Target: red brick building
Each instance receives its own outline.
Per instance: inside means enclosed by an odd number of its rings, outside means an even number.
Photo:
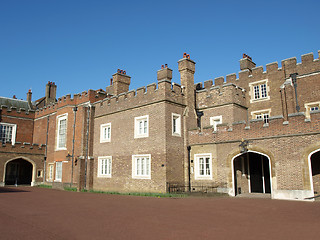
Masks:
[[[28,93],[28,101],[20,101],[20,110],[16,111],[14,106],[1,106],[1,124],[10,127],[16,134],[9,145],[4,139],[0,159],[3,184],[11,184],[6,181],[7,164],[17,158],[25,153],[23,160],[32,163],[32,183],[44,182],[59,186],[75,186],[107,191],[140,192],[199,191],[208,192],[213,191],[226,192],[233,196],[245,193],[255,193],[270,194],[271,198],[288,199],[302,199],[311,198],[320,193],[320,60],[311,54],[302,55],[300,64],[295,58],[283,60],[280,67],[277,63],[266,64],[266,68],[256,66],[251,57],[244,54],[240,62],[240,74],[233,74],[196,84],[194,80],[195,64],[187,53],[177,62],[180,75],[180,84],[172,81],[172,70],[164,65],[157,73],[157,83],[129,91],[131,79],[123,69],[114,74],[109,86],[104,90],[90,90],[81,94],[69,95],[56,99],[56,84],[48,82],[45,96],[31,104],[31,93]],[[26,159],[27,154],[39,155],[39,160]],[[23,111],[21,105],[28,103],[28,111]]]

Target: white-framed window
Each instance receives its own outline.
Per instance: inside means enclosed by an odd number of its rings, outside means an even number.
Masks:
[[[137,138],[141,138],[148,137],[149,135],[149,115],[144,115],[146,116],[135,117],[134,124],[134,137]]]
[[[305,108],[306,110],[305,114],[306,118],[310,118],[310,113],[314,112],[319,111],[320,107],[320,102],[311,102],[313,103],[309,103],[305,104]]]
[[[268,95],[269,89],[268,84],[268,80],[266,79],[267,80],[256,81],[258,82],[249,83],[250,91],[251,99],[250,101],[251,103],[256,101],[265,100],[269,100],[270,98],[269,93]]]
[[[68,115],[66,114],[58,116],[57,117],[57,146],[56,150],[66,150],[66,146],[67,132],[67,119]]]
[[[210,117],[210,125],[213,126],[214,131],[217,131],[217,126],[218,124],[222,124],[222,117],[221,115],[219,116]]]
[[[43,177],[43,170],[37,170],[37,177],[39,178]]]
[[[48,175],[47,180],[50,182],[54,181],[53,180],[54,166],[54,164],[49,164],[48,167]]]
[[[16,124],[4,123],[0,123],[0,140],[2,144],[7,143],[9,143],[13,145],[15,144],[16,132]]]
[[[100,141],[101,143],[106,142],[110,142],[111,140],[111,123],[106,123],[108,124],[101,124],[100,127]]]
[[[253,119],[262,119],[264,123],[264,124],[268,124],[269,122],[269,120],[271,109],[264,109],[266,110],[262,110],[251,112],[252,118]]]
[[[56,162],[56,166],[55,177],[55,181],[57,182],[61,182],[62,180],[62,162]]]
[[[172,113],[172,135],[175,136],[181,136],[181,115],[174,113]]]
[[[212,178],[212,154],[210,153],[207,153],[203,154],[196,154],[194,155],[195,161],[195,179],[198,180],[211,180]]]
[[[132,155],[132,178],[139,179],[151,179],[151,154],[147,154],[143,155]]]
[[[112,169],[112,157],[110,156],[101,156],[103,157],[98,157],[98,177],[111,177]]]

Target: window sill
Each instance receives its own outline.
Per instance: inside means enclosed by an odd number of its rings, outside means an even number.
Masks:
[[[109,175],[99,175],[96,177],[101,178],[111,178],[113,176]]]
[[[151,176],[132,176],[133,179],[142,179],[151,180]]]

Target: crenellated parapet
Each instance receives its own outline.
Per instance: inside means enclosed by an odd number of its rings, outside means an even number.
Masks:
[[[217,131],[214,131],[212,127],[205,127],[202,131],[196,130],[189,131],[190,145],[196,144],[219,143],[224,142],[241,141],[242,138],[247,140],[254,139],[265,139],[277,137],[292,136],[308,135],[313,134],[319,134],[320,130],[320,112],[316,113],[313,113],[310,120],[305,118],[304,114],[298,114],[289,116],[288,121],[284,121],[284,118],[281,116],[270,118],[268,124],[265,124],[262,119],[251,120],[249,124],[245,122],[236,122],[231,125],[223,124],[217,126]]]
[[[1,114],[1,115],[5,116],[20,117],[33,119],[35,114],[35,111],[31,109],[19,108],[14,107],[10,107],[3,105],[0,106]]]
[[[40,144],[24,142],[23,143],[19,142],[15,142],[15,144],[13,145],[9,143],[0,145],[0,151],[2,152],[20,154],[18,153],[25,154],[37,154],[42,155],[45,153],[45,149],[46,145],[44,144]]]
[[[95,103],[96,108],[95,113],[95,117],[102,115],[139,107],[163,101],[171,102],[177,104],[184,105],[184,88],[179,85],[180,84],[173,83],[169,80],[166,79],[158,81],[158,83],[152,83],[145,87],[141,87],[135,90],[133,90],[108,98],[102,100]]]
[[[55,112],[58,109],[68,106],[77,106],[77,105],[89,102],[92,103],[99,101],[107,97],[108,95],[102,90],[91,90],[91,89],[78,94],[74,94],[72,99],[71,94],[68,94],[59,98],[56,102],[44,107],[37,110],[36,111],[36,118]]]
[[[247,105],[246,104],[246,98],[244,89],[241,88],[231,83],[226,83],[220,84],[222,85],[208,87],[208,81],[206,81],[204,85],[205,87],[204,89],[198,90],[196,95],[197,107],[199,109],[203,108],[219,106],[229,104],[237,104],[243,106]],[[212,80],[210,80],[211,82],[212,84]]]

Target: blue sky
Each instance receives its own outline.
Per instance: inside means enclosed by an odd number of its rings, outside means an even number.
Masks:
[[[313,52],[317,59],[320,48],[320,25],[319,14],[320,0],[262,1],[188,1],[118,1],[96,0],[0,0],[0,77],[1,83],[0,96],[11,97],[15,95],[20,99],[26,99],[26,93],[31,87],[34,100],[44,96],[46,82],[51,81],[58,85],[57,97],[81,92],[85,90],[104,88],[109,85],[109,80],[118,68],[123,69],[132,77],[130,89],[135,89],[157,81],[156,73],[166,62],[173,71],[173,81],[180,84],[177,61],[182,58],[183,52],[187,52],[196,63],[195,82],[200,82],[239,71],[239,61],[243,53],[248,54],[259,67],[278,60],[280,67],[281,60],[296,56],[299,63],[301,60],[300,55]]]

